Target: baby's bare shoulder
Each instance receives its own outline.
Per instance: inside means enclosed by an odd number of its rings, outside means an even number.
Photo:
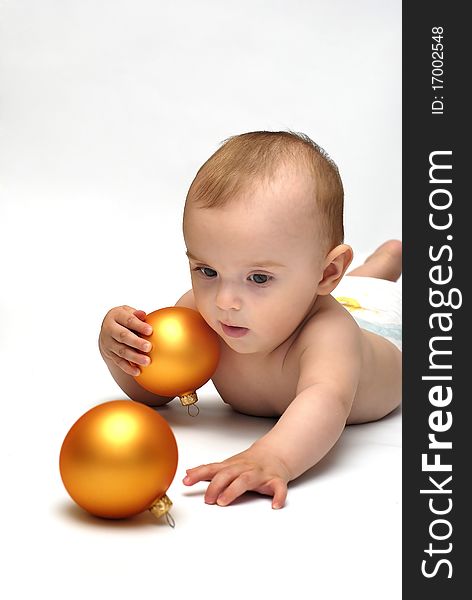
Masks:
[[[324,352],[333,347],[339,350],[341,343],[356,344],[360,344],[362,334],[361,330],[356,322],[346,309],[339,304],[332,296],[323,297],[317,311],[307,320],[299,334],[299,347],[302,351],[312,347],[316,348]]]
[[[363,340],[361,330],[350,314],[332,296],[323,297],[320,307],[306,323],[300,333],[297,343],[300,374],[297,393],[309,386],[318,383],[325,382],[342,387],[352,388],[356,386],[360,376],[360,371],[363,358]]]
[[[197,310],[194,297],[193,290],[194,289],[191,289],[185,293],[176,303],[175,306],[180,306],[190,308],[194,310]]]

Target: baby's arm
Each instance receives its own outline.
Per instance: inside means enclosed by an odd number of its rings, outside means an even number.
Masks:
[[[253,447],[277,457],[285,464],[291,481],[316,464],[329,451],[339,438],[346,424],[359,382],[362,356],[360,334],[357,326],[346,313],[347,319],[335,314],[326,315],[317,322],[310,323],[304,333],[306,344],[299,361],[300,373],[295,397],[271,431],[255,443]]]
[[[340,311],[330,311],[316,315],[317,319],[306,325],[300,337],[303,350],[300,355],[299,378],[295,397],[271,431],[253,444],[250,448],[220,463],[212,463],[187,470],[183,483],[189,486],[203,480],[212,480],[205,494],[205,502],[225,506],[247,491],[252,490],[273,496],[272,508],[280,508],[284,505],[287,493],[287,483],[296,478],[319,461],[335,443],[344,429],[355,395],[360,375],[361,361],[361,340],[359,328],[349,314],[340,307]]]
[[[362,355],[360,334],[357,326],[347,313],[339,319],[337,314],[326,314],[309,324],[303,333],[305,349],[302,351],[299,362],[300,373],[295,397],[273,428],[253,445],[281,458],[286,466],[292,481],[318,462],[334,445],[343,431],[352,406],[360,375]]]

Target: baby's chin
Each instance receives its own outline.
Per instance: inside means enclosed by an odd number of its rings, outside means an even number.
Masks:
[[[228,343],[228,341],[227,340],[223,340],[226,344],[229,347],[235,352],[239,354],[253,354],[257,352],[259,351],[257,349],[249,348],[244,348],[240,345]]]
[[[265,344],[259,339],[257,340],[251,339],[247,336],[240,338],[232,338],[222,335],[218,331],[217,333],[222,339],[226,346],[236,353],[242,355],[263,355],[268,353],[272,350],[267,343]]]
[[[251,353],[256,350],[251,349],[252,344],[243,343],[243,338],[233,338],[226,336],[216,329],[214,329],[215,331],[226,345],[236,352],[242,354]]]

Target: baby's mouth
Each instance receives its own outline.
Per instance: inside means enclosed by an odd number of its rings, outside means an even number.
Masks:
[[[220,324],[222,329],[225,334],[230,336],[231,337],[241,337],[245,335],[249,332],[249,329],[244,327],[235,326],[231,326],[219,321]]]

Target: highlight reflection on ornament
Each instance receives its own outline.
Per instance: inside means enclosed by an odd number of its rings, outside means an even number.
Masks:
[[[69,494],[76,503],[91,514],[101,517],[115,519],[129,517],[148,509],[158,518],[168,512],[172,503],[166,495],[176,473],[178,458],[177,444],[172,431],[165,419],[149,407],[129,400],[118,400],[101,404],[89,410],[76,421],[67,434],[61,447],[59,464],[62,481]]]
[[[196,390],[205,384],[215,372],[219,359],[220,347],[219,336],[206,322],[198,311],[184,307],[167,307],[155,311],[147,315],[145,321],[153,327],[151,336],[141,336],[152,343],[152,350],[148,353],[152,362],[147,366],[141,367],[141,374],[134,378],[143,388],[156,394],[168,397],[179,396],[182,406],[189,406],[198,401]]]

